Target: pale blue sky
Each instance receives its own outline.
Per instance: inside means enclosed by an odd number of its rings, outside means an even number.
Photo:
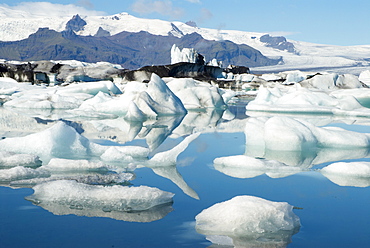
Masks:
[[[323,44],[342,45],[370,45],[370,0],[353,0],[349,1],[337,0],[103,0],[50,0],[46,2],[62,4],[72,4],[85,7],[90,10],[102,11],[109,15],[123,12],[127,12],[137,17],[154,18],[171,21],[181,21],[185,22],[191,20],[195,21],[199,27],[239,30],[254,32],[263,32],[283,35],[290,39]],[[0,4],[5,4],[13,6],[23,2],[36,2],[23,0],[2,0]]]

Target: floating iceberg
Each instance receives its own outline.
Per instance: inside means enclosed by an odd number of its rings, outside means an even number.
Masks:
[[[41,161],[38,156],[29,154],[19,154],[11,152],[0,151],[0,167],[14,167],[19,166],[36,167],[40,166],[42,162]]]
[[[136,121],[141,121],[147,118],[163,115],[183,115],[187,113],[180,99],[171,91],[160,77],[153,73],[150,81],[147,85],[139,82],[129,82],[125,88],[123,94],[114,98],[110,95],[102,92],[96,95],[95,97],[84,102],[77,110],[88,112],[92,111],[104,113],[108,113],[126,117],[126,119]]]
[[[53,181],[37,185],[33,188],[35,193],[25,198],[37,204],[41,204],[44,206],[57,204],[67,206],[71,208],[86,209],[99,209],[107,212],[112,211],[121,211],[126,212],[147,210],[159,205],[171,203],[174,194],[157,189],[145,186],[133,187],[115,185],[111,186],[89,185],[66,180],[62,180],[58,181]]]
[[[314,91],[304,88],[297,84],[292,87],[279,87],[269,88],[261,86],[255,100],[251,101],[246,107],[248,115],[255,115],[257,114],[250,111],[272,112],[293,113],[328,114],[356,116],[370,117],[370,109],[363,107],[354,96],[342,95],[337,97],[324,92]]]
[[[222,236],[227,236],[232,239],[235,247],[247,247],[251,244],[262,246],[262,245],[279,244],[283,247],[291,242],[291,236],[298,232],[300,227],[300,218],[293,213],[293,207],[287,203],[283,202],[274,202],[252,196],[237,196],[230,200],[216,204],[204,210],[196,216],[196,231],[207,236],[213,236],[212,240],[216,241],[215,235],[222,240],[226,240]]]
[[[273,160],[269,160],[261,158],[255,158],[244,155],[238,155],[234,156],[223,157],[217,158],[213,161],[215,169],[227,175],[238,178],[251,178],[260,175],[265,174],[272,178],[285,177],[302,171],[302,169],[298,167],[288,166],[281,162]]]
[[[52,157],[67,158],[73,156],[82,157],[88,155],[101,155],[106,149],[105,147],[91,142],[86,138],[82,136],[73,128],[62,122],[57,122],[55,125],[43,131],[25,136],[26,137],[17,137],[0,140],[0,150],[19,153],[25,153],[39,156],[45,164]]]
[[[111,168],[100,161],[78,160],[66,159],[56,158],[52,158],[47,165],[43,165],[41,168],[51,171],[107,171]]]
[[[71,180],[75,181],[79,183],[94,185],[110,185],[121,184],[126,183],[136,178],[133,173],[125,172],[127,173],[116,173],[108,172],[103,174],[96,172],[95,173],[89,172],[88,173],[65,171],[60,171],[56,174],[53,170],[50,177],[37,177],[29,179],[17,179],[8,183],[13,187],[32,187],[38,184],[55,181],[64,180]]]
[[[348,162],[350,163],[342,162],[338,162],[329,165],[321,169],[320,172],[330,180],[335,183],[341,186],[369,187],[370,185],[370,162]]]
[[[208,83],[200,82],[190,78],[181,78],[179,79],[174,79],[168,82],[167,84],[171,91],[175,93],[177,97],[179,97],[186,109],[190,110],[192,109],[215,108],[226,108],[226,105],[221,95],[220,90],[218,87],[213,86]]]
[[[0,182],[9,182],[17,180],[26,179],[37,178],[48,177],[50,176],[50,172],[46,170],[42,169],[34,169],[21,166],[16,166],[18,167],[12,167],[14,168],[0,170]]]
[[[271,118],[249,118],[247,122],[246,121],[245,131],[247,146],[259,146],[269,150],[297,151],[304,150],[308,148],[322,147],[335,148],[370,148],[370,134],[364,133],[359,133],[334,127],[317,127],[307,122],[302,121],[287,117],[273,117]]]

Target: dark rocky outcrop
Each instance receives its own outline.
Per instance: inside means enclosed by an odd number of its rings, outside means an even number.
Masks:
[[[287,41],[285,37],[281,36],[277,36],[275,37],[271,36],[268,34],[267,34],[260,37],[260,41],[264,43],[269,47],[275,48],[280,50],[287,51],[292,53],[296,53],[296,50],[293,44],[292,43]]]
[[[34,71],[35,66],[30,63],[19,64],[15,64],[1,63],[0,66],[0,77],[7,77],[12,78],[20,82],[34,82]]]
[[[97,32],[94,36],[97,37],[104,37],[112,35],[110,33],[110,32],[105,30],[101,27],[100,26]]]
[[[121,75],[125,80],[130,81],[145,81],[149,80],[152,73],[154,73],[161,77],[170,77],[181,78],[185,77],[192,78],[203,81],[213,80],[220,76],[224,70],[219,67],[209,66],[202,64],[190,63],[184,62],[168,65],[146,66],[137,70],[127,71],[123,71]]]
[[[83,30],[84,27],[87,23],[77,14],[72,17],[72,19],[67,22],[65,30],[70,30],[76,32]]]

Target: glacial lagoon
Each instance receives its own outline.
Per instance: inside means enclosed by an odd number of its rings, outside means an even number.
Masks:
[[[370,177],[345,176],[321,173],[321,169],[336,162],[370,162],[369,148],[347,147],[317,147],[292,151],[264,149],[248,145],[246,127],[253,117],[247,116],[245,110],[246,101],[241,100],[229,106],[229,110],[193,111],[181,118],[164,117],[150,122],[131,123],[119,118],[108,119],[70,117],[59,112],[60,120],[49,119],[44,115],[12,111],[0,107],[4,140],[14,137],[25,137],[31,133],[38,133],[49,128],[59,121],[65,123],[90,141],[103,146],[125,146],[150,148],[149,159],[138,158],[116,161],[104,161],[105,164],[119,168],[121,173],[127,173],[129,180],[121,181],[120,186],[146,186],[174,194],[171,201],[143,211],[117,210],[91,202],[79,201],[77,196],[74,204],[64,202],[57,190],[44,197],[60,199],[52,202],[35,195],[33,180],[23,178],[1,183],[0,192],[0,247],[232,247],[233,238],[220,235],[204,235],[197,231],[195,217],[203,210],[241,195],[253,196],[275,202],[286,202],[293,206],[293,212],[300,220],[300,227],[293,232],[273,235],[265,234],[257,235],[241,234],[237,241],[240,247],[367,247],[370,243],[369,215],[370,193]],[[328,126],[363,133],[370,133],[369,120],[364,118],[317,115],[283,115],[283,117],[307,121],[319,127]],[[109,170],[72,171],[54,171],[52,176],[65,179],[86,180],[93,186],[100,184],[111,184],[107,178]],[[226,164],[215,164],[218,158],[229,157],[237,159],[241,155],[264,161],[278,161],[285,167],[266,166],[258,169]],[[174,158],[166,158],[166,151],[171,151],[194,133],[199,133],[188,141],[176,155],[170,152],[168,156],[177,156],[175,163],[166,163]],[[84,155],[73,154],[69,158],[67,152],[62,159],[97,159]],[[156,164],[149,161],[160,152],[165,157]],[[24,131],[25,126],[30,127],[30,120],[34,120],[31,130]],[[276,115],[265,114],[263,118],[271,118]],[[254,137],[253,140],[259,140],[263,137]],[[43,162],[51,158],[42,157]]]

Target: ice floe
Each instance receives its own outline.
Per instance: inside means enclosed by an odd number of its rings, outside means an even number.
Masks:
[[[12,152],[10,152],[0,151],[0,167],[12,167],[21,166],[34,167],[38,167],[42,163],[38,156],[29,154],[19,154]]]
[[[0,182],[9,182],[17,180],[25,179],[38,178],[48,177],[50,176],[50,172],[46,170],[42,169],[36,169],[20,166],[16,166],[18,167],[12,167],[14,168],[0,170]]]
[[[42,161],[46,163],[53,157],[65,158],[79,156],[93,155],[95,154],[100,156],[106,149],[102,146],[89,141],[88,139],[80,135],[75,129],[60,121],[51,127],[43,131],[22,137],[7,138],[0,141],[0,150],[5,151],[19,153],[24,153],[36,155],[40,157]]]
[[[253,113],[252,111],[272,112],[289,113],[303,113],[330,114],[352,116],[359,116],[370,117],[370,109],[363,107],[355,97],[348,95],[343,95],[337,96],[320,91],[313,91],[298,85],[298,84],[292,87],[279,87],[269,88],[261,86],[255,100],[251,101],[246,107],[248,115],[258,115],[258,113]]]
[[[303,171],[300,167],[289,166],[281,162],[274,160],[269,160],[262,158],[257,158],[251,157],[244,155],[238,155],[234,156],[223,157],[217,158],[213,161],[215,169],[227,175],[238,178],[250,178],[265,174],[272,178],[276,178],[285,177]]]
[[[108,209],[112,211],[140,211],[147,210],[155,206],[172,202],[172,198],[174,194],[157,189],[145,186],[134,187],[115,185],[112,186],[88,185],[68,180],[61,180],[40,184],[33,187],[34,193],[30,196],[26,198],[36,203],[39,202],[46,204],[46,202],[63,204],[71,206],[78,206],[82,208],[87,208],[91,207],[104,209]]]
[[[341,186],[370,187],[370,162],[336,162],[338,163],[333,163],[321,169],[320,172],[330,180],[335,183]]]
[[[190,78],[181,78],[177,79],[174,79],[168,82],[167,85],[176,96],[180,98],[186,109],[191,109],[214,108],[226,108],[226,105],[218,87],[210,85],[209,83],[200,82]]]
[[[366,148],[370,147],[370,134],[350,131],[337,127],[317,127],[307,122],[287,117],[278,117],[266,118],[262,117],[260,118],[250,118],[246,123],[245,129],[246,141],[248,146],[256,145],[271,150],[299,151],[311,147],[346,148]]]
[[[244,195],[235,197],[230,200],[216,204],[204,210],[196,216],[196,231],[209,237],[211,241],[223,244],[232,240],[233,247],[258,247],[266,245],[262,247],[275,247],[278,245],[284,247],[291,242],[291,237],[300,230],[300,218],[292,212],[294,207],[285,202],[276,202],[270,201],[257,197]]]

